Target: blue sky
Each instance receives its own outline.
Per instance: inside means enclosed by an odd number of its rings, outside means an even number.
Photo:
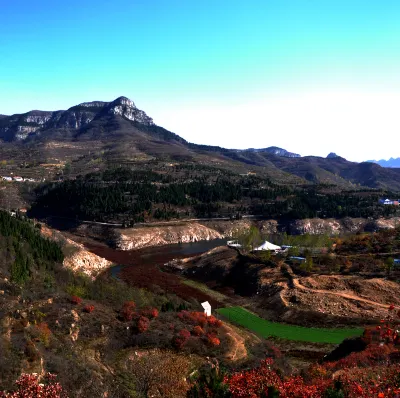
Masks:
[[[93,100],[111,100],[121,95],[129,97],[159,124],[193,142],[239,148],[277,146],[306,155],[310,154],[326,156],[331,150],[355,161],[400,156],[400,119],[397,115],[400,99],[400,2],[384,0],[327,0],[201,1],[108,1],[96,0],[59,2],[51,1],[1,0],[0,8],[0,114],[22,113],[32,109],[56,110],[64,109],[81,102]],[[376,141],[376,137],[385,135],[385,140]]]

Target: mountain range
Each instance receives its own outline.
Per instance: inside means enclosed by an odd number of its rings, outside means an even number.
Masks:
[[[35,110],[22,114],[0,115],[0,155],[3,162],[16,163],[25,162],[56,164],[69,162],[74,170],[84,173],[117,164],[127,164],[159,168],[169,164],[193,164],[244,173],[251,171],[281,183],[302,184],[317,183],[332,184],[348,189],[353,189],[360,186],[396,190],[400,190],[400,169],[382,167],[375,163],[367,162],[359,163],[351,162],[332,153],[325,158],[314,156],[302,156],[274,146],[258,149],[251,148],[243,150],[231,149],[190,143],[181,137],[154,123],[151,117],[137,107],[133,101],[125,97],[120,97],[111,102],[97,101],[81,103],[66,110],[50,111]]]
[[[380,159],[382,160],[368,160],[368,162],[370,162],[378,164],[383,167],[394,168],[400,168],[400,157],[398,158],[393,158],[393,157],[388,160]]]

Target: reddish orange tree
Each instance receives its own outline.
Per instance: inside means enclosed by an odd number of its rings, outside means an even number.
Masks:
[[[17,390],[13,392],[0,391],[0,398],[67,398],[67,396],[64,392],[60,384],[55,381],[56,377],[54,374],[47,373],[43,379],[39,381],[38,375],[34,374],[22,374],[16,382]]]

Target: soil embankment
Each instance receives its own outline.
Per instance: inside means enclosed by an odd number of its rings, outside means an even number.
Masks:
[[[200,222],[192,221],[177,221],[154,223],[147,225],[141,225],[131,228],[116,228],[111,226],[86,223],[73,228],[69,231],[79,237],[104,243],[119,250],[129,250],[183,243],[234,237],[241,233],[247,231],[254,222],[263,234],[287,233],[292,235],[309,234],[313,235],[324,234],[333,236],[342,234],[395,228],[400,222],[400,218],[369,220],[360,218],[326,219],[313,218],[309,219],[297,220],[281,223],[276,220],[251,221],[247,219],[226,221],[217,220]]]

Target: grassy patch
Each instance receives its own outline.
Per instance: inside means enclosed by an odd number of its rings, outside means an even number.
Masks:
[[[202,292],[208,295],[216,300],[221,302],[225,302],[228,301],[228,297],[225,295],[207,287],[205,284],[191,280],[182,278],[182,282],[187,285],[193,287]]]
[[[245,327],[254,332],[266,338],[271,336],[289,340],[322,343],[338,344],[348,337],[360,336],[363,332],[363,328],[341,329],[310,328],[271,322],[261,318],[256,315],[249,312],[241,307],[218,308],[217,312],[224,316],[231,321]]]

